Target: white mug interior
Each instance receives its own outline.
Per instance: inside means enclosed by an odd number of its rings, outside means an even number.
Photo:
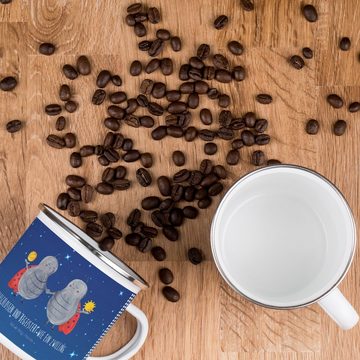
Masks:
[[[347,202],[335,186],[318,174],[307,169],[289,165],[281,165],[261,169],[251,173],[241,179],[228,191],[218,208],[212,224],[211,235],[212,249],[216,264],[222,275],[233,288],[250,299],[265,306],[285,308],[304,306],[317,300],[332,289],[342,279],[352,260],[356,239],[356,232],[353,217]]]

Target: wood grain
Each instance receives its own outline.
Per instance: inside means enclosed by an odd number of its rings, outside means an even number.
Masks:
[[[360,37],[359,6],[355,0],[336,1],[326,0],[310,1],[318,8],[319,22],[307,23],[301,15],[302,0],[255,0],[255,12],[244,12],[238,1],[180,0],[167,1],[153,0],[145,4],[160,7],[163,21],[158,25],[149,25],[148,39],[153,39],[155,29],[162,27],[183,38],[183,50],[175,55],[168,47],[161,55],[174,58],[176,69],[194,54],[198,45],[205,42],[212,46],[212,51],[226,54],[232,63],[245,66],[248,76],[244,82],[229,85],[215,84],[218,88],[232,96],[231,110],[238,115],[254,110],[258,117],[269,119],[272,142],[265,150],[268,157],[313,168],[326,176],[337,185],[347,198],[359,224],[359,151],[360,123],[358,114],[351,114],[344,108],[335,111],[326,104],[325,98],[331,91],[340,94],[347,104],[360,98],[360,64],[358,60]],[[19,84],[14,92],[0,94],[1,123],[0,136],[0,223],[0,260],[4,257],[37,213],[37,203],[44,202],[54,206],[58,193],[67,189],[63,180],[68,173],[81,174],[95,185],[102,171],[95,159],[86,158],[83,168],[71,170],[68,159],[71,149],[57,151],[46,146],[45,138],[54,128],[54,119],[44,115],[44,104],[57,101],[58,87],[63,83],[70,84],[80,110],[68,116],[69,124],[66,130],[76,132],[80,144],[100,142],[106,131],[101,124],[106,114],[106,106],[95,107],[88,102],[95,88],[94,79],[99,70],[106,68],[121,75],[129,97],[136,95],[144,74],[137,78],[131,77],[127,71],[133,58],[148,62],[148,56],[137,49],[137,38],[123,21],[128,1],[64,0],[13,0],[12,4],[0,7],[0,77],[11,74],[19,77]],[[341,331],[316,305],[292,311],[277,311],[261,308],[240,297],[222,281],[212,260],[209,239],[209,228],[212,216],[221,198],[217,198],[209,209],[202,212],[198,222],[187,221],[181,230],[181,240],[171,244],[160,235],[156,243],[166,248],[168,255],[166,262],[159,264],[148,254],[140,254],[119,240],[113,250],[153,285],[137,297],[134,302],[145,311],[150,321],[149,339],[135,359],[308,360],[327,360],[358,359],[360,352],[360,326],[348,332]],[[135,129],[123,126],[121,132],[134,139],[136,149],[155,153],[152,175],[171,175],[176,170],[171,160],[172,150],[183,149],[187,155],[187,167],[196,168],[203,157],[203,142],[198,140],[190,144],[183,140],[167,138],[157,144],[150,140],[150,129]],[[155,184],[144,190],[135,181],[133,188],[125,193],[119,192],[110,197],[97,196],[91,207],[100,212],[111,210],[117,214],[119,227],[126,231],[124,220],[128,212],[139,205],[145,195],[158,193]],[[96,349],[95,354],[108,354],[130,338],[135,326],[133,319],[125,315],[117,323]],[[69,82],[60,72],[63,63],[73,63],[80,53],[90,56],[93,69],[91,76]],[[169,266],[175,273],[175,286],[183,297],[176,305],[163,300],[157,272],[161,266]],[[359,290],[358,251],[352,267],[340,288],[356,308],[360,309]],[[314,59],[306,61],[306,67],[300,71],[291,68],[287,62],[289,55],[299,54],[305,45],[314,49]],[[250,149],[242,149],[240,165],[229,168],[230,176],[227,186],[254,167],[249,162]],[[192,246],[201,247],[207,260],[196,268],[186,260],[186,250]],[[26,126],[21,132],[11,135],[4,130],[5,122],[15,118],[26,120]],[[226,43],[234,39],[241,41],[247,50],[238,59],[227,51]],[[337,138],[332,135],[331,126],[336,119],[347,119],[349,127],[345,135]],[[54,56],[46,57],[37,54],[38,44],[45,41],[54,42],[58,48]],[[308,118],[317,118],[322,126],[318,136],[308,136],[303,129]],[[211,25],[217,15],[228,14],[231,21],[226,29],[217,32]],[[223,163],[230,144],[216,139],[219,150],[212,160]],[[260,92],[269,92],[274,98],[273,104],[266,106],[255,103],[254,96]],[[201,99],[201,107],[195,111],[194,124],[199,127],[198,111],[208,105],[218,115],[219,110],[210,99]],[[167,78],[157,73],[150,78],[166,82],[168,87],[175,88],[180,82],[175,76]],[[341,36],[349,36],[353,44],[349,52],[343,52],[337,48]],[[17,359],[7,350],[0,346],[0,359]],[[137,164],[129,164],[129,177],[134,181]],[[116,91],[112,84],[107,90]]]

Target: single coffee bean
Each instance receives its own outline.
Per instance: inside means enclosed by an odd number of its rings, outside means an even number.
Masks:
[[[56,201],[57,207],[58,209],[62,210],[66,210],[70,201],[70,198],[68,194],[66,193],[60,193],[57,198],[57,203]]]
[[[221,165],[218,165],[214,166],[213,170],[214,174],[218,176],[218,178],[223,179],[224,179],[228,176],[227,175],[225,168]]]
[[[183,81],[189,80],[189,75],[188,73],[190,69],[190,65],[188,64],[182,64],[179,70],[179,79]]]
[[[204,60],[209,57],[210,53],[210,46],[207,44],[202,44],[198,47],[197,52],[197,57],[202,60]]]
[[[165,217],[163,213],[159,210],[156,210],[151,214],[151,218],[153,222],[156,226],[161,227],[165,224]]]
[[[138,250],[144,253],[149,252],[151,250],[152,246],[152,239],[148,237],[144,237],[146,238],[142,238],[137,246]]]
[[[165,176],[161,176],[157,178],[157,183],[160,193],[164,196],[170,196],[171,194],[171,184],[169,179]]]
[[[59,91],[59,96],[62,101],[66,101],[70,100],[71,96],[71,91],[69,86],[65,84],[62,84]]]
[[[85,230],[86,233],[90,236],[94,238],[98,238],[102,235],[103,231],[103,229],[101,225],[93,222],[89,222],[91,223],[87,223]]]
[[[170,102],[174,102],[178,101],[181,97],[181,95],[180,91],[176,90],[171,90],[166,92],[166,99]]]
[[[260,134],[255,136],[255,143],[258,145],[265,145],[269,143],[270,141],[270,136],[267,134]]]
[[[230,72],[224,69],[219,69],[215,71],[215,79],[220,82],[223,83],[230,83],[232,79],[232,76]]]
[[[246,127],[253,128],[255,126],[256,122],[256,117],[255,113],[251,112],[247,112],[244,116],[243,118],[245,122]]]
[[[181,39],[177,36],[173,36],[172,38],[171,36],[170,43],[171,47],[173,51],[177,52],[181,50],[182,46],[182,44]]]
[[[81,197],[83,202],[85,203],[89,203],[91,202],[93,197],[94,189],[91,185],[85,184],[81,189]]]
[[[206,197],[204,198],[199,200],[197,204],[200,209],[204,209],[208,208],[211,204],[212,203],[212,199],[210,197]]]
[[[192,170],[190,174],[190,178],[188,180],[189,184],[192,185],[196,185],[200,184],[203,178],[203,174],[202,172],[197,170]]]
[[[148,168],[152,167],[153,163],[153,159],[151,154],[149,153],[142,153],[140,157],[140,161],[142,165],[144,168]]]
[[[160,126],[156,128],[151,132],[151,135],[154,140],[160,140],[166,136],[167,134],[167,127],[165,126]]]
[[[185,218],[191,219],[195,219],[198,215],[199,212],[195,207],[191,206],[187,206],[183,208],[183,214]]]
[[[127,115],[124,120],[125,123],[130,126],[136,128],[140,127],[140,121],[138,117],[134,115]]]
[[[195,88],[195,86],[194,82],[185,82],[180,85],[179,90],[182,94],[189,94],[194,92]]]
[[[207,197],[208,197],[208,192],[206,188],[202,187],[201,187],[196,191],[195,195],[195,199],[197,200],[201,200]]]
[[[190,171],[186,169],[183,169],[177,172],[173,175],[173,181],[176,183],[180,183],[185,181],[188,180],[191,174],[191,172]]]
[[[163,98],[165,96],[166,92],[166,86],[164,83],[160,82],[155,82],[152,91],[152,96],[157,99]]]
[[[228,152],[226,157],[226,161],[228,165],[234,165],[238,164],[238,163],[240,159],[240,155],[238,150],[233,149]]]
[[[144,95],[143,94],[139,94],[136,99],[137,102],[139,106],[143,107],[147,107],[149,103],[149,102],[148,98]]]
[[[112,212],[108,212],[106,213],[101,215],[100,217],[100,221],[105,228],[108,229],[113,227],[115,223],[115,216]]]
[[[213,166],[211,160],[207,159],[205,159],[201,161],[199,169],[202,174],[207,175],[211,173]]]
[[[218,98],[219,95],[219,91],[215,88],[210,88],[207,93],[208,97],[213,100]],[[214,71],[215,73],[215,70]]]
[[[174,278],[173,274],[171,270],[167,268],[163,268],[159,270],[159,277],[162,283],[167,284],[167,285],[172,283],[174,279]]]
[[[97,89],[94,93],[91,100],[94,105],[101,105],[104,101],[106,97],[106,92],[102,89]]]
[[[125,111],[121,107],[114,105],[110,105],[107,109],[109,116],[118,119],[123,119],[125,116]]]
[[[263,133],[268,127],[268,121],[265,119],[257,119],[254,126],[255,131],[259,133]]]
[[[174,114],[178,114],[183,112],[186,111],[187,107],[187,105],[185,102],[179,101],[174,102],[170,103],[167,109],[169,113]]]
[[[178,184],[174,184],[171,188],[171,199],[176,202],[181,200],[183,196],[184,191],[184,187],[182,185]]]
[[[66,184],[70,187],[79,188],[85,185],[86,184],[86,180],[82,177],[77,175],[68,175],[65,180]]]
[[[245,11],[253,11],[254,9],[254,5],[252,1],[250,0],[240,0],[240,3],[242,7]]]
[[[196,56],[196,57],[194,56],[189,59],[189,63],[192,68],[200,69],[204,68],[205,64],[204,63],[200,58]]]
[[[78,106],[78,104],[74,101],[70,100],[66,102],[64,107],[67,112],[72,113],[76,111]]]
[[[160,62],[160,68],[163,75],[167,76],[172,74],[173,72],[173,63],[171,59],[169,58],[163,58]]]
[[[65,147],[65,143],[64,139],[56,135],[52,134],[50,134],[46,139],[47,144],[52,147],[59,149],[63,148]]]
[[[140,42],[139,41],[138,46],[139,50],[144,51],[148,51],[150,49],[152,42],[153,41],[144,40]]]
[[[245,70],[242,66],[235,66],[232,71],[232,78],[236,81],[242,81],[244,80],[246,75]]]
[[[139,106],[137,100],[134,98],[130,98],[129,100],[128,98],[126,110],[126,114],[133,114]]]
[[[179,235],[178,231],[175,227],[171,226],[165,226],[162,228],[162,232],[163,234],[168,240],[173,241],[177,241],[179,237]]]
[[[269,104],[271,103],[273,99],[272,99],[271,95],[267,94],[260,94],[256,95],[256,101],[262,104]]]
[[[78,77],[78,73],[76,69],[73,66],[69,64],[65,64],[62,69],[63,73],[68,79],[73,80],[77,78]]]
[[[350,104],[348,108],[349,112],[358,112],[360,109],[360,102],[354,102]]]
[[[150,23],[155,24],[159,23],[161,18],[159,10],[155,7],[150,7],[148,11],[148,19]]]
[[[145,95],[149,95],[151,94],[154,83],[151,79],[144,79],[141,84],[140,87],[140,93],[144,94]],[[146,69],[145,67],[145,70],[147,73]]]
[[[89,75],[91,72],[91,65],[89,60],[87,56],[81,55],[83,56],[78,57],[76,64],[77,71],[82,75]]]
[[[146,27],[140,22],[136,22],[134,26],[134,32],[137,37],[142,37],[146,35],[147,33]]]
[[[137,150],[133,149],[128,151],[127,152],[127,153],[123,155],[123,160],[126,162],[132,162],[137,161],[140,157],[140,152]]]
[[[203,129],[199,131],[199,137],[204,141],[208,141],[206,142],[213,141],[215,137],[215,135],[216,135],[214,131],[206,129]]]
[[[302,9],[303,16],[304,16],[307,21],[312,22],[316,22],[318,18],[318,15],[316,9],[313,5],[307,4]]]
[[[72,200],[72,201],[69,202],[67,209],[70,216],[75,217],[79,216],[81,214],[80,203],[77,201]]]
[[[213,61],[214,67],[218,69],[222,69],[229,70],[229,63],[228,59],[224,56],[220,54],[215,54],[212,59]]]
[[[209,85],[205,81],[199,80],[197,81],[195,81],[194,89],[194,93],[195,92],[199,94],[205,94],[207,93],[209,89]]]
[[[341,97],[339,95],[335,94],[331,94],[327,96],[327,101],[332,107],[337,108],[341,108],[343,105],[343,101]]]
[[[183,136],[183,129],[179,126],[173,125],[171,125],[167,127],[167,135],[171,136],[172,137],[179,138]]]
[[[141,205],[144,210],[151,210],[157,208],[160,204],[161,201],[159,197],[155,196],[148,196],[142,200]]]
[[[202,69],[198,69],[191,67],[190,68],[188,72],[189,76],[192,80],[201,80],[203,77],[203,71]]]
[[[136,172],[136,177],[138,181],[141,186],[145,187],[149,186],[152,182],[152,178],[149,172],[144,168],[139,168]]]
[[[200,115],[200,119],[204,125],[211,125],[213,121],[213,119],[212,114],[210,110],[206,108],[202,109],[201,108]]]
[[[126,176],[127,170],[124,166],[119,166],[114,169],[115,171],[115,179],[122,179]]]
[[[264,165],[266,163],[266,159],[265,154],[260,150],[256,150],[258,151],[254,151],[251,156],[251,162],[253,165],[260,166]]]
[[[148,52],[149,56],[154,57],[158,56],[162,51],[164,47],[164,43],[163,40],[159,39],[155,39],[157,40],[154,40]]]
[[[64,135],[65,146],[68,148],[72,148],[76,146],[76,135],[72,133],[68,133]]]
[[[300,70],[301,69],[305,66],[305,63],[301,56],[296,55],[294,55],[290,57],[289,61],[292,66],[296,69]]]
[[[158,29],[156,32],[156,37],[160,39],[166,41],[164,40],[169,40],[170,38],[170,32],[168,30],[164,29]]]
[[[151,252],[156,261],[162,261],[166,259],[166,254],[165,250],[161,247],[160,246],[156,246],[151,249]]]
[[[203,256],[201,251],[197,248],[190,248],[188,251],[188,258],[191,263],[195,265],[196,265],[200,264],[203,260]]]
[[[110,163],[108,159],[103,155],[102,155],[98,157],[98,162],[103,166],[108,166]]]
[[[103,155],[104,150],[104,146],[102,145],[97,145],[93,148],[95,148],[94,153],[94,154],[98,156]]]
[[[155,238],[158,234],[158,230],[156,228],[149,226],[144,225],[143,227],[142,225],[141,234],[144,235],[146,237]]]
[[[105,88],[108,83],[109,83],[112,78],[111,73],[107,70],[102,70],[98,75],[96,81],[96,83],[97,87],[101,88]]]
[[[346,130],[347,126],[347,123],[343,120],[338,120],[334,123],[333,127],[333,131],[336,136],[340,136],[344,134]]]
[[[102,251],[108,251],[112,249],[115,243],[114,239],[112,237],[108,236],[104,238],[99,242],[99,246]]]
[[[114,188],[113,185],[110,184],[105,182],[101,182],[96,185],[95,190],[99,193],[103,195],[109,195],[113,193],[114,192]]]
[[[125,21],[127,25],[133,27],[136,23],[135,16],[133,14],[129,14],[125,17]]]
[[[241,44],[237,41],[233,40],[233,41],[228,42],[227,46],[229,50],[232,54],[237,56],[242,54],[244,50],[243,45]]]
[[[174,226],[181,226],[183,222],[184,217],[183,212],[180,208],[174,208],[170,210],[169,219],[170,223]]]
[[[79,151],[81,156],[84,157],[90,156],[94,154],[95,150],[95,147],[91,145],[85,145],[81,147]]]
[[[110,162],[116,162],[120,159],[120,155],[119,154],[115,149],[111,148],[107,149],[105,149],[103,157],[104,155],[109,161]]]
[[[212,155],[216,153],[217,151],[217,145],[215,143],[211,142],[207,143],[205,143],[204,148],[204,153],[208,155]]]
[[[97,212],[90,210],[82,210],[80,213],[80,218],[85,222],[96,222],[98,218],[98,216]]]
[[[108,228],[107,231],[108,235],[115,239],[120,239],[123,235],[121,231],[118,228],[112,227]]]
[[[111,81],[113,84],[113,85],[117,86],[121,86],[122,84],[122,80],[119,75],[115,75],[111,76]]]
[[[130,213],[127,219],[127,225],[131,226],[135,226],[139,223],[141,216],[141,211],[138,209],[133,209]]]
[[[313,135],[318,133],[319,129],[319,123],[318,121],[314,119],[311,119],[307,121],[305,130],[306,130],[307,133]]]
[[[217,136],[222,139],[226,140],[230,140],[234,138],[234,131],[231,129],[224,127],[220,127],[217,132]]]
[[[113,149],[117,149],[117,150],[121,149],[125,150],[124,148],[125,140],[123,135],[119,133],[116,133],[113,137],[112,141],[112,145]],[[128,138],[127,140],[129,140]],[[131,143],[132,145],[132,142]]]
[[[77,168],[81,166],[82,164],[82,160],[81,156],[79,152],[73,152],[70,156],[70,164],[73,168]]]
[[[243,130],[241,134],[241,139],[243,142],[245,146],[251,146],[255,144],[255,137],[253,133],[251,131],[247,130]]]
[[[270,166],[282,164],[281,163],[279,160],[275,159],[270,159],[267,161],[267,165]]]
[[[109,129],[113,131],[115,131],[119,130],[120,126],[120,124],[119,120],[111,117],[108,117],[104,119],[104,126]]]
[[[120,91],[110,94],[109,97],[110,101],[114,104],[119,104],[127,100],[127,96],[125,92],[121,91]]]
[[[144,22],[148,19],[147,17],[147,13],[143,12],[139,12],[135,14],[134,15],[135,22],[140,22],[138,23]]]
[[[9,76],[4,78],[0,81],[0,89],[4,91],[10,91],[14,89],[17,85],[17,81],[15,77]]]
[[[165,286],[162,290],[162,292],[164,296],[168,301],[173,302],[178,302],[180,299],[180,295],[178,291],[173,288],[169,286]]]
[[[140,61],[136,60],[135,60],[131,63],[130,68],[130,73],[132,76],[136,76],[140,75],[140,74],[142,70],[142,65]]]
[[[148,110],[152,115],[159,116],[163,115],[164,111],[163,107],[159,104],[154,102],[149,102],[148,109]]]
[[[218,178],[216,174],[212,173],[210,173],[204,177],[200,183],[200,185],[204,187],[208,187],[212,185],[218,181]]]
[[[39,45],[39,52],[40,54],[49,56],[53,54],[55,51],[55,45],[51,43],[43,43]]]
[[[50,116],[55,116],[60,114],[62,110],[60,105],[58,104],[49,104],[45,106],[45,113]]]
[[[224,28],[227,25],[228,21],[228,17],[225,15],[221,15],[215,19],[214,24],[215,29],[219,30]]]
[[[105,182],[111,183],[112,181],[115,177],[115,169],[110,167],[109,167],[105,169],[102,174],[102,181]]]
[[[313,57],[313,51],[312,49],[308,47],[304,47],[302,50],[302,55],[303,53],[304,58],[308,59],[312,59]]]
[[[198,107],[199,103],[199,96],[198,94],[194,92],[195,93],[191,93],[188,97],[187,103],[188,107],[192,109],[196,109]]]
[[[227,110],[222,110],[219,115],[219,122],[222,127],[227,127],[231,124],[232,120],[232,115],[231,111]]]
[[[185,156],[183,152],[178,150],[176,151],[174,151],[172,155],[172,159],[175,165],[178,166],[183,166],[185,163]]]
[[[183,197],[185,201],[192,202],[195,198],[195,194],[196,190],[194,186],[186,186],[184,189],[184,193]]]
[[[189,142],[194,141],[197,136],[198,133],[196,128],[192,126],[191,126],[187,128],[184,135],[185,140]]]
[[[342,39],[341,37],[339,44],[339,48],[344,51],[348,51],[349,50],[351,46],[351,42],[349,38],[347,37],[343,37]]]
[[[19,131],[22,127],[22,122],[19,120],[10,120],[6,125],[6,130],[10,133],[14,133]]]
[[[134,3],[130,5],[127,8],[127,13],[131,14],[135,14],[141,11],[142,7],[142,4],[140,3]]]
[[[223,185],[219,182],[217,182],[215,183],[209,187],[208,192],[209,195],[211,196],[215,196],[222,192],[223,190]]]
[[[220,96],[219,94],[218,101],[218,105],[222,108],[226,108],[230,105],[230,101],[231,101],[229,96],[226,94],[221,94]]]

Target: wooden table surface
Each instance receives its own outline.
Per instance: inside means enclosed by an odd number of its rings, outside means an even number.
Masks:
[[[183,39],[183,49],[179,54],[166,49],[162,56],[172,56],[177,68],[196,52],[197,46],[204,42],[212,45],[212,51],[227,54],[232,64],[244,65],[248,75],[244,82],[215,85],[233,98],[231,110],[238,115],[254,110],[258,116],[268,119],[271,142],[264,150],[268,157],[309,167],[322,173],[339,187],[349,202],[359,223],[359,148],[360,125],[359,114],[350,114],[345,107],[336,111],[325,102],[326,95],[332,92],[340,94],[347,104],[360,98],[360,63],[358,59],[360,48],[360,8],[355,0],[311,0],[320,13],[317,23],[306,22],[300,11],[302,0],[255,0],[255,12],[245,12],[236,0],[177,0],[169,1],[151,0],[146,5],[160,7],[163,20],[159,25],[149,25],[149,39],[154,38],[154,29],[164,27]],[[56,150],[46,146],[45,138],[54,128],[54,119],[44,115],[43,108],[45,104],[58,101],[58,89],[61,82],[70,83],[80,110],[69,116],[69,130],[76,132],[80,144],[100,142],[107,130],[100,124],[106,115],[106,106],[96,107],[88,102],[95,88],[94,79],[99,70],[105,68],[121,75],[124,81],[123,87],[131,97],[136,95],[144,74],[137,78],[131,77],[127,71],[133,58],[148,62],[148,55],[139,51],[136,45],[138,39],[124,21],[128,1],[62,0],[13,0],[12,4],[0,7],[0,77],[14,73],[20,80],[14,92],[0,93],[1,124],[0,159],[0,260],[4,257],[38,212],[37,203],[44,202],[54,206],[58,192],[66,190],[64,179],[67,174],[76,173],[86,177],[90,183],[96,184],[103,170],[94,159],[86,159],[84,167],[71,169],[68,159],[72,149]],[[151,283],[151,288],[137,296],[134,303],[144,310],[151,322],[148,340],[135,359],[144,359],[301,360],[358,359],[360,355],[360,325],[347,332],[341,331],[316,305],[292,311],[275,311],[255,306],[232,291],[219,276],[212,259],[209,238],[210,222],[220,198],[218,197],[209,209],[202,211],[197,221],[187,221],[181,229],[181,240],[173,244],[160,236],[155,241],[166,248],[169,258],[163,263],[158,263],[148,254],[142,254],[119,240],[113,250]],[[168,138],[156,143],[150,139],[150,129],[123,126],[121,132],[134,139],[138,150],[154,152],[155,163],[151,171],[154,176],[162,174],[171,175],[176,170],[171,160],[171,152],[179,148],[187,153],[187,167],[195,168],[204,157],[202,140],[187,144],[183,139]],[[136,162],[128,165],[133,186],[128,192],[119,192],[110,197],[97,196],[90,208],[100,211],[112,211],[117,214],[119,227],[126,231],[124,220],[130,210],[139,206],[143,197],[157,192],[155,184],[144,190],[135,181]],[[108,354],[130,337],[135,325],[133,319],[124,315],[97,348],[95,354]],[[74,63],[77,55],[89,55],[93,66],[92,75],[72,82],[64,78],[60,70],[63,63]],[[156,271],[165,264],[175,273],[174,287],[181,293],[181,300],[174,305],[163,298]],[[352,268],[340,288],[356,308],[360,310],[359,287],[359,255],[357,251]],[[290,55],[299,54],[305,45],[314,49],[314,59],[306,61],[306,66],[300,72],[289,66],[287,59]],[[242,175],[253,169],[249,161],[250,150],[242,148],[240,165],[229,168],[230,176],[227,187]],[[207,261],[196,267],[186,260],[186,251],[191,245],[203,249]],[[21,132],[11,135],[4,130],[5,122],[15,118],[26,120],[26,126]],[[234,38],[245,45],[245,53],[237,58],[228,52],[225,44]],[[336,119],[348,120],[348,130],[343,137],[334,137],[330,127]],[[49,58],[37,52],[38,45],[46,40],[57,44],[57,53]],[[304,130],[304,124],[308,118],[318,119],[322,128],[317,136],[308,136]],[[213,19],[220,14],[229,14],[230,22],[226,29],[217,32],[212,26]],[[212,160],[223,163],[230,146],[229,142],[217,141],[220,150]],[[271,93],[274,99],[271,105],[262,105],[255,102],[254,97],[259,92]],[[179,84],[178,76],[166,77],[154,72],[150,78],[161,80],[173,88]],[[341,36],[349,36],[353,42],[350,51],[344,53],[337,48]],[[17,358],[1,346],[0,359],[12,360]],[[201,99],[201,105],[218,110],[209,99]],[[196,127],[201,125],[197,115],[193,120]]]

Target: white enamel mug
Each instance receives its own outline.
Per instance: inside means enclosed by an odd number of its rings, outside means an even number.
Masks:
[[[329,181],[314,171],[294,165],[278,165],[259,169],[248,174],[235,183],[222,200],[213,219],[211,230],[211,247],[216,266],[223,277],[234,290],[256,304],[276,309],[291,309],[305,306],[317,302],[334,321],[344,330],[352,328],[359,320],[358,314],[337,287],[345,275],[352,261],[356,244],[356,230],[353,216],[348,204],[339,190]]]

